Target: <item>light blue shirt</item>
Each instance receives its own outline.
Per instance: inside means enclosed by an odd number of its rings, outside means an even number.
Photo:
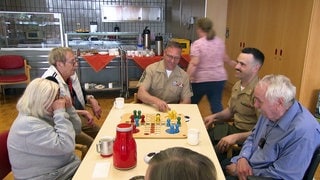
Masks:
[[[253,169],[253,174],[257,176],[262,176],[271,177],[277,179],[302,179],[306,170],[309,165],[315,149],[320,145],[320,125],[309,111],[296,101],[288,110],[277,122],[273,122],[261,115],[252,133],[245,142],[239,155],[232,158],[231,162],[236,163],[239,158],[243,157],[247,159]],[[258,145],[261,138],[265,138],[266,142],[262,148]]]

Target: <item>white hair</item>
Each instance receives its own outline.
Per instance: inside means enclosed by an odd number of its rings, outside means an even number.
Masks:
[[[290,79],[283,75],[276,75],[270,74],[272,75],[267,75],[262,78],[259,82],[258,85],[263,86],[261,85],[266,85],[267,89],[265,94],[265,98],[272,102],[276,101],[278,99],[283,99],[284,103],[286,107],[290,107],[292,104],[296,94],[296,87],[291,83]]]
[[[41,78],[37,78],[30,82],[30,83],[25,90],[22,96],[19,100],[16,106],[18,111],[21,113],[32,116],[40,118],[44,117],[48,115],[49,115],[48,109],[49,109],[56,97],[59,91],[59,87],[58,84],[52,81],[45,79]]]

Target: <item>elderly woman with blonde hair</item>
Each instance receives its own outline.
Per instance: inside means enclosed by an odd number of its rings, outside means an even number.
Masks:
[[[15,179],[71,179],[80,164],[80,159],[74,154],[75,142],[75,134],[81,132],[81,121],[75,110],[69,98],[65,97],[60,97],[58,84],[47,79],[35,78],[28,86],[16,106],[19,113],[12,125],[9,134],[7,143],[10,161]]]

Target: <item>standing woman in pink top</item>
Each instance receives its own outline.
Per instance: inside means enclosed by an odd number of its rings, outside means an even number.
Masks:
[[[216,113],[222,111],[223,109],[221,101],[224,85],[227,79],[227,73],[224,67],[224,63],[226,63],[232,67],[236,66],[236,62],[231,60],[226,53],[224,41],[218,37],[217,37],[213,28],[213,24],[211,20],[207,18],[200,18],[196,24],[196,31],[199,38],[191,44],[191,60],[188,67],[187,72],[189,74],[191,82],[194,95],[191,99],[193,104],[198,104],[202,97],[206,94],[210,104],[212,113]]]

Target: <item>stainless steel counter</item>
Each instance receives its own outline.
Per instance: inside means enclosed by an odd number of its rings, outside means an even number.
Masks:
[[[88,83],[101,84],[105,85],[107,87],[109,82],[112,82],[114,84],[114,88],[110,89],[103,89],[102,91],[119,90],[123,90],[122,85],[120,81],[120,75],[121,71],[120,68],[121,64],[120,61],[120,57],[117,57],[110,62],[104,69],[96,73],[89,64],[84,59],[80,57],[79,62],[78,76],[81,83],[84,87],[84,83]],[[9,54],[20,55],[24,57],[32,68],[30,71],[31,79],[43,76],[41,75],[46,71],[49,66],[48,59],[48,55],[52,48],[0,48],[0,55],[7,55]],[[131,81],[131,80],[135,81],[139,79],[143,71],[132,61],[128,60],[127,62],[128,67],[127,71],[128,75],[128,80]],[[25,87],[25,85],[15,85],[11,87]],[[98,91],[102,90],[91,89],[92,92]]]
[[[106,32],[84,33],[76,33],[73,32],[69,33],[65,33],[65,42],[66,42],[65,46],[74,48],[75,49],[79,48],[83,50],[90,49],[106,49],[117,48],[121,46],[119,45],[132,45],[136,46],[137,45],[139,33],[135,32]]]

